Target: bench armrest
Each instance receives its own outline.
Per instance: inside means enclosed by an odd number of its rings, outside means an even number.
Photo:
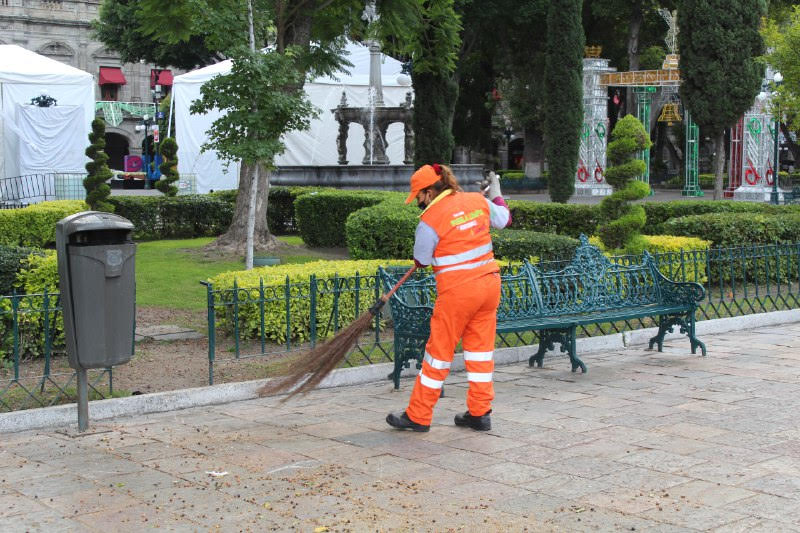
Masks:
[[[700,303],[705,297],[706,291],[702,285],[696,282],[678,282],[671,280],[662,274],[658,269],[654,268],[654,274],[659,283],[662,297],[667,303]]]

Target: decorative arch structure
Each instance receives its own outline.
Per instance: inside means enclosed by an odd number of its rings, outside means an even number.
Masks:
[[[36,53],[61,60],[68,57],[71,58],[75,57],[75,50],[67,44],[61,41],[51,41],[37,48]]]

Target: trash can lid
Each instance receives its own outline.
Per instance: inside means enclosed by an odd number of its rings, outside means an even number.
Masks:
[[[76,233],[97,230],[133,230],[134,226],[129,220],[121,216],[110,213],[95,211],[86,211],[71,215],[57,222],[57,231],[66,236]]]

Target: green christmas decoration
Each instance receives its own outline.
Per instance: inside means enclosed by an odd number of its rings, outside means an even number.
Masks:
[[[114,212],[114,206],[106,201],[110,194],[110,185],[106,182],[113,177],[112,173],[107,164],[109,158],[105,151],[105,122],[101,119],[97,118],[92,121],[92,131],[89,135],[90,144],[84,153],[91,159],[85,166],[88,176],[82,181],[86,192],[86,202],[92,210]]]
[[[628,249],[633,250],[642,248],[636,244],[640,239],[640,232],[646,221],[646,215],[643,206],[628,203],[649,196],[650,188],[648,184],[635,179],[645,174],[646,166],[645,162],[637,158],[638,153],[651,147],[652,143],[647,132],[641,122],[632,115],[628,115],[616,123],[607,149],[608,165],[606,172],[606,180],[614,188],[614,192],[600,203],[601,222],[598,228],[598,234],[605,247],[612,250]]]
[[[156,182],[156,188],[167,196],[175,196],[178,191],[177,187],[172,184],[177,181],[179,177],[177,169],[178,160],[177,155],[178,146],[174,138],[168,136],[161,144],[161,154],[163,161],[159,167],[161,174],[161,179]]]

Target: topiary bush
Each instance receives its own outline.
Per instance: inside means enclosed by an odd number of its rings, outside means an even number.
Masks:
[[[172,197],[176,196],[178,189],[173,183],[179,179],[179,174],[177,169],[178,161],[177,153],[178,147],[175,139],[171,137],[167,137],[161,144],[160,151],[163,161],[159,167],[161,174],[161,178],[155,184],[157,189],[167,196]]]
[[[109,158],[105,151],[105,122],[99,118],[92,120],[92,131],[89,135],[90,144],[84,152],[91,159],[85,166],[88,174],[83,183],[86,190],[86,203],[94,210],[113,212],[113,205],[107,202],[110,195],[110,187],[108,182],[113,176],[107,164]]]
[[[377,259],[386,258],[409,259],[413,257],[413,250],[415,230],[419,220],[419,209],[414,206],[406,205],[399,199],[391,199],[372,206],[359,209],[348,216],[345,225],[345,237],[350,257],[354,259]]]
[[[605,247],[612,249],[620,249],[631,245],[638,237],[647,220],[644,208],[638,205],[630,205],[629,202],[641,199],[647,196],[650,190],[649,185],[635,179],[644,174],[646,167],[645,162],[636,158],[637,153],[648,148],[652,145],[647,132],[641,122],[632,115],[627,115],[617,123],[611,135],[611,140],[607,150],[609,163],[606,172],[606,181],[614,187],[614,192],[600,203],[601,224],[598,228],[598,234]]]
[[[262,267],[246,271],[227,272],[210,278],[214,291],[225,291],[215,295],[227,304],[232,304],[234,281],[239,289],[249,289],[251,298],[243,302],[243,293],[239,293],[238,317],[240,338],[260,338],[260,310],[257,298],[261,279],[267,300],[264,305],[265,327],[265,338],[277,343],[285,343],[287,335],[285,289],[288,278],[290,291],[289,332],[290,340],[294,342],[305,342],[311,340],[311,306],[310,289],[311,277],[315,276],[316,292],[316,329],[319,339],[335,334],[330,325],[335,305],[338,312],[338,323],[340,328],[345,327],[373,304],[382,290],[375,291],[375,276],[379,266],[410,266],[410,261],[373,260],[369,261],[317,261],[303,264]],[[226,305],[222,314],[218,315],[218,323],[224,332],[233,332],[233,305]],[[356,287],[358,291],[358,309],[356,305]],[[340,288],[337,295],[334,287]],[[358,286],[355,278],[358,273]]]
[[[295,214],[301,237],[306,245],[312,247],[337,247],[346,244],[345,225],[348,215],[364,207],[375,205],[389,198],[401,198],[403,194],[379,191],[324,191],[301,195],[295,200]]]
[[[492,230],[492,239],[495,257],[509,261],[520,261],[527,259],[535,262],[567,259],[571,257],[579,244],[579,240],[566,236],[527,230],[503,229],[501,230]]]

